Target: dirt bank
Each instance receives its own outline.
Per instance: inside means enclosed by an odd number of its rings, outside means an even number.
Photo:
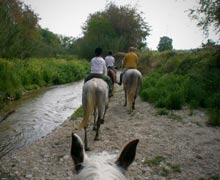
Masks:
[[[148,179],[155,180],[165,180],[169,179],[182,180],[197,180],[201,178],[207,179],[211,177],[220,178],[220,128],[207,127],[205,123],[207,116],[201,111],[195,111],[192,113],[186,108],[182,110],[169,112],[169,115],[158,115],[158,110],[151,105],[142,101],[138,98],[136,104],[136,110],[129,115],[127,109],[123,107],[124,97],[122,87],[115,85],[115,93],[110,102],[108,111],[107,111],[105,124],[101,128],[101,140],[93,142],[94,134],[90,130],[89,138],[89,142],[92,149],[91,153],[106,151],[113,153],[119,153],[123,146],[132,139],[139,138],[140,142],[137,149],[137,153],[135,161],[130,167],[127,176],[133,180],[144,180]],[[73,164],[69,156],[71,137],[73,130],[74,122],[67,120],[62,126],[56,129],[46,137],[27,147],[12,154],[5,156],[1,161],[0,167],[2,172],[9,174],[15,179],[22,180],[30,179],[35,180],[72,180],[76,178],[73,171]],[[83,131],[74,131],[82,137],[83,137]],[[80,122],[81,118],[79,118],[76,123]]]

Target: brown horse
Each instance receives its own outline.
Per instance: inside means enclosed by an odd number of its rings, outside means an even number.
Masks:
[[[109,68],[108,67],[107,74],[111,79],[112,83],[112,91],[114,88],[114,84],[116,81],[116,73],[113,69]]]

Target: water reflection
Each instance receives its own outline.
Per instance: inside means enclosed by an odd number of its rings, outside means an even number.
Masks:
[[[49,90],[39,93],[33,97],[24,99],[19,103],[19,107],[17,107],[15,112],[9,116],[6,120],[0,123],[0,158],[9,152],[16,148],[22,147],[44,136],[50,132],[56,127],[65,121],[81,104],[82,88],[83,82],[82,81],[78,82],[64,85],[51,87]]]

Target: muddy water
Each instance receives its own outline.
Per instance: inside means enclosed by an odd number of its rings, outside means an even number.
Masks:
[[[56,127],[65,121],[81,104],[82,87],[83,83],[82,81],[73,83],[59,86],[55,86],[50,88],[46,90],[41,91],[34,95],[23,98],[19,101],[14,104],[15,112],[12,114],[5,120],[0,123],[0,158],[7,154],[15,149],[20,148],[28,144],[32,143],[36,140],[46,135],[50,132]]]

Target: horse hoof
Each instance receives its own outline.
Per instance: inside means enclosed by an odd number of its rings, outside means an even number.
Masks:
[[[98,141],[100,139],[97,137],[95,137],[94,141]]]
[[[131,109],[130,109],[128,110],[128,114],[130,114],[134,111]]]
[[[113,93],[109,93],[109,97],[112,97],[113,95]]]
[[[85,151],[90,151],[92,150],[88,147],[85,147]]]

